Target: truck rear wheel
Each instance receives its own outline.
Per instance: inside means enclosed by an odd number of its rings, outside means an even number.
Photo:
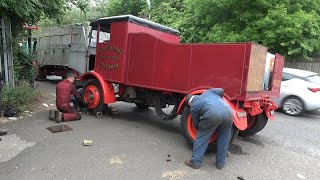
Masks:
[[[181,118],[181,126],[184,136],[188,143],[190,143],[192,146],[196,138],[197,130],[194,126],[189,109],[188,107],[185,107],[182,113]],[[215,132],[214,132],[211,138],[208,146],[207,151],[211,151],[215,152],[216,150],[216,142],[218,135],[217,131]],[[236,139],[238,135],[239,129],[237,128],[233,125],[229,144],[233,144],[231,143]]]
[[[262,130],[266,125],[268,121],[268,117],[264,114],[266,113],[261,113],[261,114],[254,116],[248,116],[248,125],[247,129],[243,130],[244,131],[239,131],[239,136],[245,137],[254,135],[255,134]]]
[[[88,109],[94,113],[99,112],[104,112],[106,109],[106,107],[103,100],[104,95],[103,94],[102,89],[98,80],[94,79],[93,79],[86,82],[83,89],[83,97],[85,102],[88,102]]]

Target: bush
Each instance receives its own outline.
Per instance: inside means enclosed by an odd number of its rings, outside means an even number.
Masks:
[[[40,91],[31,87],[27,82],[22,81],[16,83],[15,87],[14,87],[10,85],[5,85],[3,89],[3,108],[14,107],[22,111],[26,110],[30,110],[30,106],[31,106],[36,102],[40,100],[41,96],[41,95]]]
[[[23,52],[21,48],[14,48],[14,71],[16,80],[20,81],[24,81],[29,83],[29,84],[33,85],[35,77],[36,77],[36,71],[34,66],[32,62],[35,58],[33,55],[29,55]]]

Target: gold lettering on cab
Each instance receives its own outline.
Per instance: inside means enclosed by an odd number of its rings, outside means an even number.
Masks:
[[[114,64],[112,64],[100,63],[100,66],[105,69],[108,70],[114,70],[118,68],[119,68],[119,64],[118,63]]]
[[[119,60],[119,57],[118,56],[114,56],[110,55],[111,56],[107,55],[101,55],[100,58],[103,59],[117,60]]]
[[[101,47],[98,51],[98,54],[100,54],[104,51],[110,51],[115,52],[120,55],[123,53],[121,49],[115,46],[109,45]]]

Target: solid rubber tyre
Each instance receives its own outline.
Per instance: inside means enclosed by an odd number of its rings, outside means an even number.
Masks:
[[[259,114],[253,117],[247,117],[250,118],[254,118],[254,122],[252,123],[251,127],[249,127],[246,129],[241,131],[240,129],[239,133],[239,136],[245,137],[254,135],[255,134],[261,131],[266,125],[268,121],[268,118],[265,113],[260,113],[262,114]]]

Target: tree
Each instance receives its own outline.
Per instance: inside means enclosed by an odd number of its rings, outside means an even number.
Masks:
[[[106,7],[106,12],[107,16],[112,16],[129,14],[137,16],[140,16],[144,9],[145,9],[148,7],[147,2],[146,0],[109,0]]]
[[[320,15],[320,0],[305,0],[307,1],[291,0],[278,1],[274,0],[258,0],[254,1],[246,0],[241,1],[231,0],[222,0],[218,1],[206,0],[182,0],[174,1],[163,0],[165,1],[156,0],[153,4],[154,9],[151,10],[153,20],[178,29],[181,31],[183,42],[229,42],[252,41],[266,45],[271,52],[278,52],[286,56],[290,59],[302,57],[306,59],[319,53],[320,49],[319,41],[320,33]]]
[[[102,3],[97,2],[95,5],[88,5],[85,12],[78,8],[71,8],[66,10],[63,16],[64,17],[59,19],[55,18],[51,18],[45,17],[47,18],[41,18],[38,24],[41,28],[51,27],[61,25],[65,25],[79,23],[87,22],[91,22],[99,18],[107,16],[105,10],[106,3],[104,2],[100,2]]]
[[[22,2],[19,0],[2,0],[0,3],[0,15],[5,15],[10,16],[12,24],[13,30],[13,34],[21,32],[21,23],[33,23],[38,22],[40,18],[46,18],[44,17],[61,19],[66,9],[73,7],[79,7],[84,13],[89,3],[85,0],[55,0],[51,1],[45,0],[25,0]]]

